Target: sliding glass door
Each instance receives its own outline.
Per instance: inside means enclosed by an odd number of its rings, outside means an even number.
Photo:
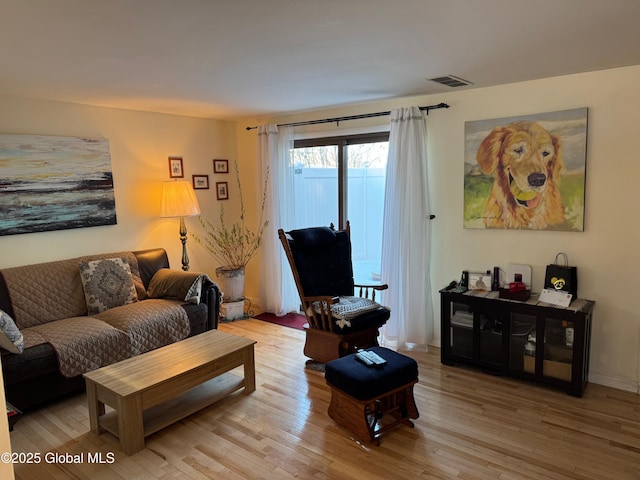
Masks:
[[[372,134],[301,140],[296,141],[292,157],[295,172],[294,191],[295,228],[333,224],[343,229],[348,219],[351,225],[352,253],[356,282],[370,282],[379,279],[386,164],[388,151],[388,132]]]

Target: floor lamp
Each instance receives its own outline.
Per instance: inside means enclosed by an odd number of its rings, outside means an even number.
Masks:
[[[182,245],[182,268],[185,272],[189,270],[189,260],[186,249],[187,231],[184,219],[185,216],[194,216],[200,214],[200,209],[198,201],[190,182],[189,181],[170,181],[164,182],[163,186],[160,213],[161,217],[180,217],[180,238]]]

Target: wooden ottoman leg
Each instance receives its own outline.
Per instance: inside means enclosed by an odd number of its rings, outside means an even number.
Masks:
[[[419,413],[413,395],[413,387],[414,383],[403,386],[399,389],[380,399],[381,405],[380,410],[383,415],[392,416],[395,420],[386,426],[385,430],[402,423],[413,428],[414,425],[411,419],[418,419]]]
[[[358,400],[331,385],[331,399],[328,411],[329,416],[337,423],[347,429],[361,442],[371,442],[378,446],[382,434],[401,424],[407,425],[413,429],[414,425],[411,419],[417,419],[419,415],[413,394],[414,382],[375,398],[367,400]]]
[[[370,442],[379,443],[374,437],[374,430],[377,418],[374,406],[374,402],[365,402],[359,401],[332,386],[331,389],[331,399],[328,411],[329,416],[338,424],[350,431],[358,440],[365,443]]]
[[[416,419],[420,416],[415,401],[413,392],[414,384],[412,384],[406,388],[403,394],[405,399],[403,399],[406,412],[405,414],[407,418]],[[413,422],[407,420],[408,424],[410,424],[413,428]]]

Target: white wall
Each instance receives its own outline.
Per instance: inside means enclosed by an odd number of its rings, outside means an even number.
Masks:
[[[453,107],[433,114],[430,132],[433,188],[433,201],[440,220],[436,222],[433,249],[440,254],[434,256],[433,283],[442,285],[457,276],[461,269],[484,270],[494,265],[505,266],[509,263],[525,263],[533,266],[533,287],[538,290],[542,288],[545,266],[553,261],[556,252],[567,252],[571,264],[578,266],[579,295],[596,301],[592,332],[590,374],[591,381],[637,392],[640,381],[640,311],[633,303],[634,292],[639,283],[636,275],[640,262],[638,251],[640,232],[634,200],[637,182],[636,177],[640,173],[634,140],[640,124],[640,93],[637,88],[640,77],[640,66],[542,80],[460,93],[442,98]],[[462,188],[463,130],[465,121],[568,109],[578,107],[589,107],[585,215],[585,231],[580,233],[552,232],[463,230],[461,217],[463,197]]]
[[[168,251],[172,268],[181,268],[181,246],[178,233],[179,225],[178,219],[163,219],[158,217],[162,181],[169,181],[168,156],[183,156],[185,179],[191,181],[193,174],[209,174],[211,190],[196,190],[204,214],[214,220],[218,206],[214,186],[216,180],[222,180],[220,175],[213,176],[212,158],[226,158],[233,162],[236,152],[235,125],[230,122],[106,108],[40,100],[0,96],[0,133],[101,137],[109,139],[116,203],[117,225],[18,235],[0,237],[0,268],[72,257],[85,254],[162,247]],[[213,276],[214,261],[190,238],[188,248],[193,270],[203,270]],[[194,218],[187,218],[187,225],[191,230],[197,225]],[[230,181],[230,175],[224,175],[224,181]]]
[[[238,155],[242,165],[255,163],[255,131],[245,132],[244,127],[248,124],[297,121],[387,110],[403,106],[448,103],[452,108],[432,111],[428,118],[429,165],[433,213],[438,215],[433,224],[431,279],[434,290],[436,336],[433,343],[439,345],[439,298],[437,290],[458,277],[463,269],[479,271],[515,263],[530,264],[533,269],[533,288],[538,291],[542,288],[545,266],[553,262],[556,252],[566,252],[572,265],[578,265],[579,296],[595,300],[591,348],[590,381],[636,392],[640,389],[640,310],[633,299],[638,285],[640,230],[637,211],[638,178],[640,174],[637,149],[638,131],[640,124],[640,67],[636,66],[487,88],[457,91],[439,95],[414,97],[327,110],[301,113],[270,119],[253,119],[238,123]],[[463,229],[463,187],[464,125],[466,121],[540,113],[588,106],[587,170],[584,232],[519,231]],[[384,118],[376,121],[344,122],[340,128],[346,129],[388,121]],[[248,295],[257,295],[257,277],[248,278]]]

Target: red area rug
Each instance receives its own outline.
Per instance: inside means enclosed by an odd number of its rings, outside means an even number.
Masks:
[[[304,315],[293,313],[289,313],[283,316],[277,316],[271,313],[262,313],[254,316],[254,318],[276,324],[297,329],[302,330],[307,321],[306,317]]]

